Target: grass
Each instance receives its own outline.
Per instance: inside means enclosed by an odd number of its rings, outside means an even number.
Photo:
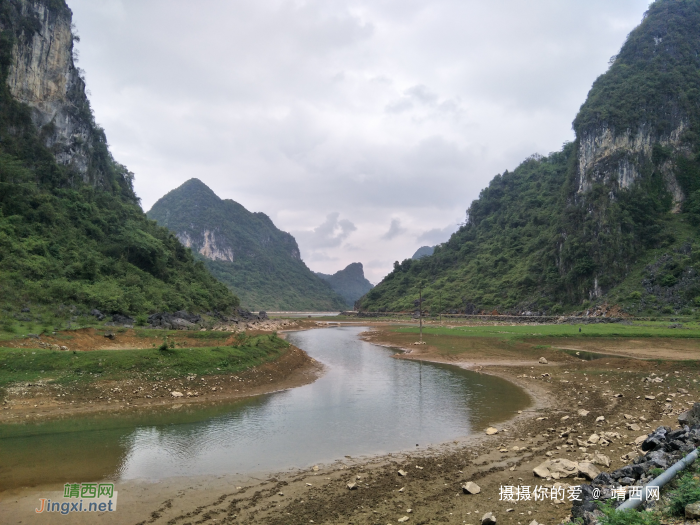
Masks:
[[[617,323],[606,324],[574,325],[567,324],[526,326],[459,326],[452,328],[448,327],[430,326],[423,328],[423,334],[478,337],[497,337],[503,339],[523,339],[531,337],[558,337],[577,338],[600,337],[630,337],[639,338],[654,337],[677,338],[700,338],[700,324],[696,322],[684,324],[682,328],[670,328],[667,322],[635,322],[630,325]],[[398,333],[419,333],[419,327],[398,327],[394,331]]]
[[[192,374],[203,375],[235,373],[278,358],[287,350],[290,344],[272,334],[246,338],[239,346],[212,346],[192,348],[170,348],[163,350],[152,348],[129,350],[99,350],[87,352],[65,352],[38,348],[34,349],[0,348],[0,387],[16,382],[26,382],[42,380],[50,380],[62,383],[74,381],[90,382],[98,378],[115,379],[138,376],[144,378],[175,378]]]

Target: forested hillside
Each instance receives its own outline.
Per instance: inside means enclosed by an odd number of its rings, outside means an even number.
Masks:
[[[343,299],[325,282],[308,269],[301,259],[299,248],[293,236],[278,229],[265,213],[252,213],[233,200],[220,198],[199,179],[191,179],[157,201],[148,213],[149,218],[170,229],[184,244],[192,249],[216,278],[227,285],[239,296],[244,307],[255,310],[341,310],[347,308]]]
[[[0,303],[5,320],[23,308],[47,308],[53,312],[75,315],[95,307],[107,313],[141,314],[161,310],[225,310],[238,304],[237,298],[213,277],[168,230],[147,219],[132,188],[133,174],[113,159],[103,130],[95,123],[85,91],[85,84],[73,62],[72,14],[63,0],[3,0],[0,4]]]
[[[514,170],[497,175],[467,210],[466,223],[429,258],[397,262],[393,271],[360,302],[366,310],[399,310],[415,308],[419,283],[424,283],[424,307],[432,310],[532,312],[552,313],[585,309],[596,303],[620,303],[629,313],[692,313],[700,304],[700,280],[697,269],[700,258],[700,157],[700,0],[658,0],[651,4],[640,26],[631,32],[618,55],[612,58],[609,70],[595,81],[574,122],[576,141],[545,157],[533,155]]]

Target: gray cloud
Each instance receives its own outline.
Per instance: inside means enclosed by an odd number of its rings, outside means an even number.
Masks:
[[[402,227],[400,219],[391,219],[389,230],[383,235],[382,234],[382,239],[387,240],[391,240],[401,235],[407,231],[406,228]]]
[[[332,3],[319,0],[203,0],[68,0],[81,38],[78,47],[97,121],[105,128],[114,156],[136,174],[135,186],[146,210],[162,195],[192,177],[199,177],[223,198],[232,198],[253,211],[265,211],[282,230],[295,232],[303,255],[315,270],[331,274],[351,262],[384,261],[365,268],[371,281],[378,282],[391,268],[392,262],[415,248],[416,236],[438,240],[445,225],[459,217],[494,175],[515,166],[533,152],[548,153],[572,138],[571,122],[596,77],[606,70],[609,57],[617,53],[628,32],[640,22],[649,0],[565,2],[549,0],[483,2],[475,0],[340,0]],[[407,232],[386,243],[383,227],[395,218]],[[330,235],[315,231],[335,213],[337,223]],[[343,238],[343,220],[354,226],[351,246]]]
[[[326,249],[340,247],[342,244],[357,228],[352,222],[346,219],[339,219],[340,215],[337,211],[327,215],[326,220],[321,224],[311,230],[304,230],[292,232],[300,245],[303,255],[307,255],[312,260],[334,260],[338,259],[328,255]]]
[[[426,231],[419,235],[416,240],[423,245],[426,244],[432,246],[446,242],[455,231],[457,231],[459,224],[455,223],[447,225],[443,228],[434,228]]]

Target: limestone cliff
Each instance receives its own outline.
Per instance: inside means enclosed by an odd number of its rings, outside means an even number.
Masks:
[[[357,301],[374,287],[365,277],[362,263],[350,263],[346,268],[331,275],[327,274],[315,273],[327,282],[331,287],[334,290],[344,298],[349,306],[354,306]]]
[[[115,182],[130,192],[133,175],[113,162],[108,152],[104,133],[95,123],[85,91],[85,83],[75,63],[74,52],[75,37],[72,30],[72,13],[62,0],[3,0],[3,15],[0,19],[0,30],[11,47],[9,66],[4,73],[5,82],[14,100],[31,108],[30,121],[38,129],[42,142],[53,154],[57,163],[68,168],[71,174],[69,184],[74,185],[78,181],[112,191]]]

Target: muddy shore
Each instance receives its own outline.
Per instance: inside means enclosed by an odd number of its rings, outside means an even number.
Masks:
[[[675,356],[669,344],[667,361],[638,360],[633,354],[586,361],[551,349],[515,347],[512,353],[473,341],[461,342],[472,345],[467,353],[445,353],[445,339],[438,344],[426,336],[426,345],[413,345],[416,336],[391,333],[379,322],[364,337],[373,342],[407,350],[396,358],[444,362],[507,378],[523,387],[533,397],[533,405],[515,419],[496,426],[499,432],[488,437],[483,433],[455,442],[425,447],[413,452],[368,458],[352,458],[311,469],[236,478],[223,476],[165,480],[158,483],[132,481],[119,484],[119,513],[101,515],[100,523],[194,524],[201,523],[331,524],[397,523],[399,518],[408,517],[407,523],[436,523],[479,524],[482,513],[494,512],[501,524],[524,525],[535,519],[540,523],[559,523],[569,515],[570,504],[550,500],[510,502],[499,500],[500,487],[509,485],[550,486],[558,482],[573,485],[586,482],[577,478],[550,480],[535,477],[532,469],[550,457],[582,461],[601,454],[610,460],[609,467],[599,467],[607,472],[628,463],[637,450],[636,439],[662,424],[677,427],[676,416],[700,398],[697,370],[679,361],[690,357],[682,347]],[[32,515],[39,496],[36,488],[0,493],[0,503],[11,523],[49,523],[44,515]],[[604,443],[585,443],[589,436],[605,432],[617,436]],[[461,484],[473,480],[482,490],[476,495],[462,494]],[[602,339],[594,350],[605,354],[610,344]],[[71,523],[92,523],[97,520],[79,516]],[[42,495],[61,487],[41,487]],[[539,356],[547,358],[547,365],[539,364]],[[356,490],[347,489],[348,482],[356,483]]]

